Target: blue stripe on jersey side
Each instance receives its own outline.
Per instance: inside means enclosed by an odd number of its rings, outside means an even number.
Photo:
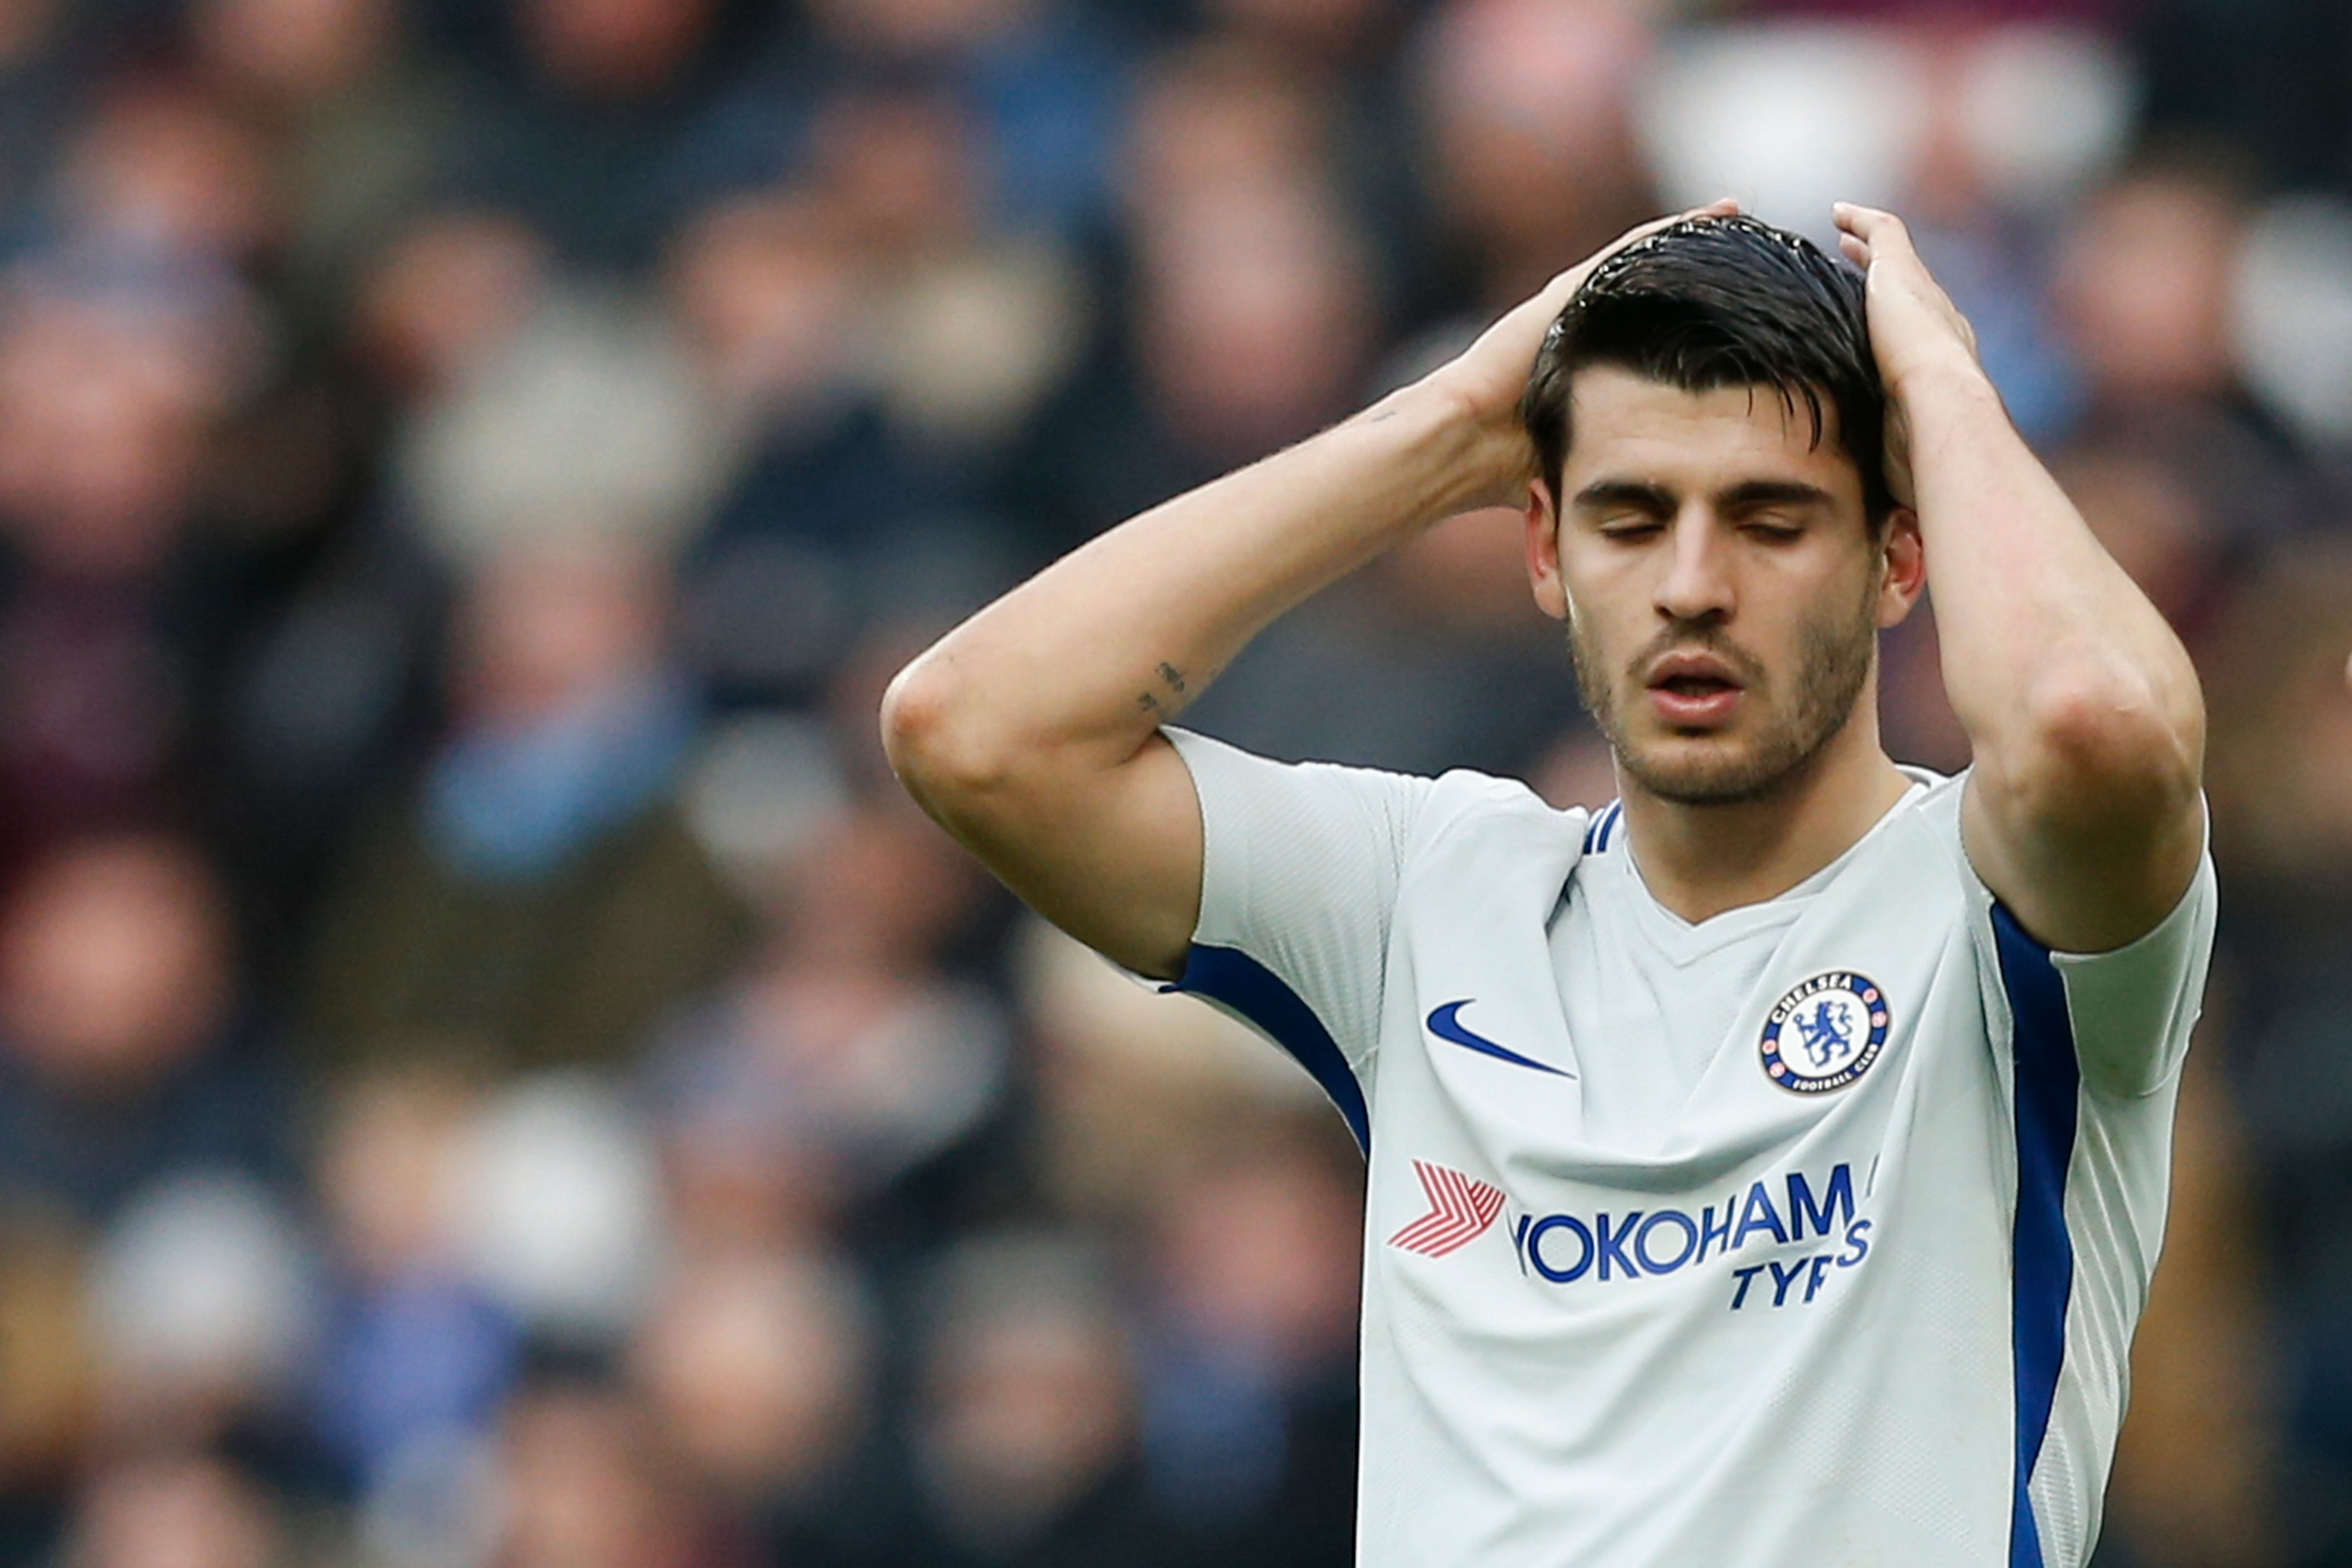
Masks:
[[[1239,950],[1194,943],[1182,975],[1162,991],[1192,993],[1229,1006],[1263,1030],[1307,1069],[1339,1110],[1360,1149],[1369,1153],[1369,1116],[1360,1084],[1328,1029],[1303,999],[1275,973]]]
[[[2011,1010],[2018,1187],[2013,1233],[2012,1342],[2016,1430],[2009,1568],[2043,1568],[2043,1554],[2028,1490],[2047,1430],[2063,1359],[2074,1259],[2063,1212],[2065,1181],[2075,1136],[2080,1070],[2063,984],[2047,947],[2030,937],[1998,902],[1991,914],[2000,971]]]

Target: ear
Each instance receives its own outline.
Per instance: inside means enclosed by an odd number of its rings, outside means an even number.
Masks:
[[[1883,579],[1878,596],[1877,626],[1889,628],[1906,619],[1927,584],[1927,564],[1923,540],[1916,512],[1907,506],[1898,506],[1891,513],[1880,548]]]
[[[1555,620],[1565,620],[1568,614],[1567,594],[1560,572],[1559,547],[1559,520],[1549,487],[1539,478],[1530,479],[1524,513],[1526,531],[1525,545],[1528,569],[1537,607]]]

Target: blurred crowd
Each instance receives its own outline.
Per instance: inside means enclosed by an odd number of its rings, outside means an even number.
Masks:
[[[1119,517],[1311,431],[1452,352],[1487,317],[1639,216],[1724,194],[1819,234],[1833,195],[1897,205],[1977,325],[2009,404],[2108,545],[2188,638],[2209,683],[2223,952],[2185,1098],[2168,1251],[2143,1334],[2102,1564],[2310,1567],[2352,1562],[2352,16],[2337,0],[1852,0],[1678,6],[1658,0],[0,0],[0,1568],[1058,1568],[1349,1562],[1360,1164],[1305,1075],[1214,1012],[1145,991],[1028,918],[904,802],[880,760],[873,713],[887,674],[955,616]],[[1562,805],[1609,798],[1608,762],[1520,578],[1511,520],[1449,521],[1280,624],[1189,721],[1274,754],[1517,773]],[[1887,644],[1886,733],[1906,761],[1964,766],[1925,614]]]

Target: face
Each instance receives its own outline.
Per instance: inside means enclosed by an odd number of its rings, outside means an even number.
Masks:
[[[1538,605],[1568,625],[1579,686],[1629,783],[1664,799],[1697,805],[1766,799],[1804,777],[1840,745],[1870,746],[1876,733],[1862,706],[1871,688],[1877,630],[1903,619],[1925,581],[1916,521],[1902,511],[1877,541],[1866,527],[1859,471],[1830,436],[1814,444],[1809,411],[1789,411],[1773,390],[1738,387],[1693,394],[1606,365],[1579,372],[1572,385],[1571,436],[1557,507],[1538,482],[1528,505],[1528,561]]]

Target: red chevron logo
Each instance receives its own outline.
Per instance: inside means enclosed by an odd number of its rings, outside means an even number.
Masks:
[[[1415,1160],[1412,1164],[1431,1205],[1429,1213],[1407,1225],[1390,1238],[1389,1245],[1433,1258],[1444,1256],[1462,1247],[1484,1232],[1495,1220],[1506,1201],[1503,1190],[1449,1168]]]

